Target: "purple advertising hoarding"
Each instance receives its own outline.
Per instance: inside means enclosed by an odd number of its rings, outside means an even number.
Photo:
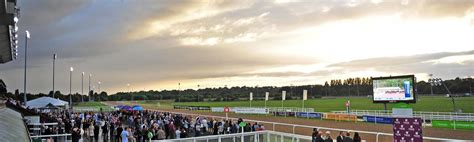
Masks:
[[[394,135],[393,133],[394,142],[421,142],[423,141],[422,134],[422,122],[421,118],[402,118],[398,117],[400,118],[394,118],[393,127]]]

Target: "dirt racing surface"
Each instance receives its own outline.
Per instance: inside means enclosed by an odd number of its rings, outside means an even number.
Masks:
[[[245,115],[232,113],[228,113],[228,118],[242,118],[245,120],[243,121],[252,122],[248,120],[252,120],[283,123],[302,125],[309,126],[316,128],[321,127],[354,130],[351,132],[363,131],[380,132],[393,134],[392,125],[386,124],[377,124],[361,122],[345,122],[329,120],[309,119],[289,117],[276,117],[272,115]],[[446,138],[453,139],[474,140],[474,131],[470,130],[457,130],[437,128],[427,127],[423,127],[423,137],[427,137]],[[184,113],[205,115],[225,117],[225,113],[221,113],[200,111],[181,110],[173,109],[146,108],[147,109],[152,110],[174,112]],[[295,133],[298,134],[310,136],[312,132],[312,128],[299,127],[295,127]],[[290,133],[293,133],[293,126],[275,125],[275,131]],[[373,142],[376,138],[376,134],[366,134],[360,133],[361,137],[368,142]],[[379,135],[379,141],[393,141],[392,136],[385,136]],[[267,130],[273,130],[273,124],[260,123],[264,125]],[[339,131],[331,131],[332,138],[334,138],[338,135]],[[116,102],[106,102],[110,105],[120,105],[120,103]],[[327,130],[321,129],[319,129],[325,131]],[[429,141],[425,139],[424,141]]]

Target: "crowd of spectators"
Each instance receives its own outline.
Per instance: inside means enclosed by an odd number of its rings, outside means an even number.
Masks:
[[[312,142],[333,142],[334,140],[331,136],[331,132],[329,131],[324,132],[315,128],[313,129],[312,138]],[[358,132],[355,132],[353,137],[351,137],[351,132],[348,132],[340,131],[338,136],[335,138],[336,142],[361,142],[361,138]]]
[[[229,120],[208,118],[200,116],[193,117],[180,114],[175,114],[166,112],[150,111],[144,110],[146,111],[116,111],[109,113],[74,113],[71,115],[73,127],[72,130],[72,136],[73,142],[79,141],[81,138],[87,141],[98,141],[100,133],[103,141],[124,142],[140,142],[148,140],[154,140],[175,139],[213,135],[237,133],[242,131],[246,132],[259,131],[266,129],[257,123],[251,124],[247,122],[245,127],[240,127],[239,124],[244,123],[242,119],[238,119],[237,121]]]

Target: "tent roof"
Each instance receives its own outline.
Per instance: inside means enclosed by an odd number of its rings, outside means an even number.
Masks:
[[[55,106],[63,106],[68,105],[68,102],[53,98],[49,97],[41,97],[36,99],[28,101],[27,104],[28,107],[37,108],[44,107],[48,105],[49,104],[51,104]]]

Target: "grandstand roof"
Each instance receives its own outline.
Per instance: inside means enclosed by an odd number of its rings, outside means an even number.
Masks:
[[[18,9],[16,5],[16,0],[3,0],[3,2],[0,2],[0,63],[5,63],[10,61],[16,58],[15,56],[16,52],[14,49],[16,50],[15,41],[19,40],[15,38],[13,38],[17,31],[12,33],[12,29],[13,29],[17,26],[14,17],[16,17],[18,13]]]
[[[17,112],[11,109],[7,108],[3,105],[1,105],[0,108],[0,141],[4,142],[13,141],[30,141],[27,131],[27,130],[23,121],[23,118],[20,113]]]

